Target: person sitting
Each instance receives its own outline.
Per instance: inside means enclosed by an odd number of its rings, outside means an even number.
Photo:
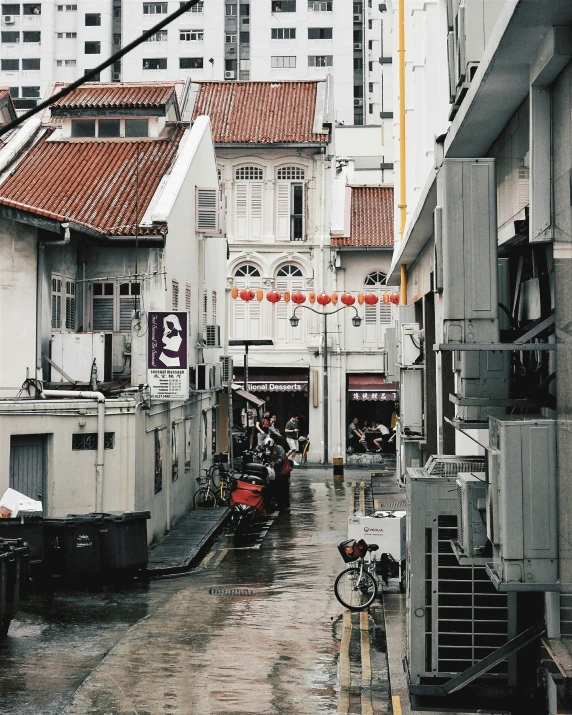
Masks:
[[[361,446],[364,452],[369,452],[367,445],[365,434],[358,428],[359,421],[356,416],[348,426],[347,431],[347,437],[348,447],[354,450]]]

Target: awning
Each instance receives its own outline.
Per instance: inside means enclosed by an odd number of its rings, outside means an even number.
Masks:
[[[353,401],[393,401],[397,400],[399,384],[385,382],[384,377],[380,375],[370,374],[363,374],[359,375],[348,375],[348,387],[349,399]]]
[[[308,389],[308,373],[290,373],[283,375],[278,375],[252,374],[249,369],[248,390],[251,392],[306,392]],[[243,383],[239,378],[233,382],[233,386],[243,387]]]
[[[242,389],[238,389],[237,387],[233,385],[233,390],[236,395],[242,398],[248,402],[256,406],[257,407],[264,406],[265,402],[249,392]]]

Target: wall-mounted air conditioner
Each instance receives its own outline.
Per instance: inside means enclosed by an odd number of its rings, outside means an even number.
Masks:
[[[396,328],[386,328],[384,335],[385,346],[387,359],[386,372],[386,379],[391,382],[399,380],[399,373],[397,365],[397,349]]]
[[[3,23],[6,25],[11,25],[15,24],[15,17],[10,15],[7,15],[3,16]]]
[[[400,372],[400,418],[399,422],[401,433],[405,435],[420,436],[423,434],[423,373],[421,368],[415,369],[402,369]]]
[[[482,57],[488,40],[504,4],[485,0],[460,0],[456,13],[453,26],[453,31],[455,35],[455,82],[456,86],[469,84],[476,68]]]
[[[363,106],[363,99],[354,99],[354,106],[357,107]]]
[[[235,71],[225,71],[224,75],[225,79],[234,79],[236,75]]]
[[[215,324],[215,325],[206,325],[205,345],[209,347],[219,347],[221,343],[220,342],[220,326]]]
[[[215,390],[221,390],[223,386],[223,364],[219,362],[213,365],[213,386]]]
[[[120,81],[121,77],[121,74],[118,72],[113,72],[112,75],[112,80],[115,81]]]
[[[486,529],[493,540],[493,558],[486,570],[498,590],[555,590],[558,578],[558,508],[556,473],[556,429],[555,420],[540,417],[502,418],[491,417],[489,437],[492,449],[489,455],[489,477],[491,484],[488,517],[493,519]]]
[[[229,54],[233,54],[236,53],[236,47],[232,46],[231,46],[227,48]]]
[[[354,43],[354,50],[361,51],[362,49],[362,43]]]
[[[401,334],[400,338],[401,346],[401,366],[412,366],[419,363],[421,354],[420,331],[418,323],[402,323],[400,327]]]
[[[459,474],[456,482],[458,502],[458,534],[457,539],[462,550],[466,556],[470,557],[482,555],[487,542],[486,512],[487,506],[487,485],[485,472],[477,473]]]
[[[211,364],[202,363],[195,366],[195,387],[196,391],[208,391],[214,389],[215,385],[215,379],[214,366]]]
[[[232,380],[233,374],[233,360],[232,356],[225,355],[227,356],[221,356],[220,360],[222,367],[222,386],[228,386],[229,381]]]
[[[362,22],[363,16],[361,13],[354,13],[353,18],[354,22]]]

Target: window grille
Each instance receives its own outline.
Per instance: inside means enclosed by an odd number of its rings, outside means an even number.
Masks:
[[[179,307],[179,285],[177,281],[173,280],[172,283],[172,310],[177,311]]]
[[[98,433],[79,433],[72,435],[72,451],[80,451],[97,450],[98,446]],[[115,443],[115,432],[104,432],[104,449],[109,450],[114,449]]]
[[[235,176],[235,180],[263,180],[263,172],[261,168],[250,166],[240,167],[236,169]]]
[[[305,177],[305,171],[303,168],[294,166],[290,166],[286,167],[278,168],[277,177],[278,180],[303,180]]]
[[[277,277],[302,277],[303,275],[301,269],[294,265],[290,264],[286,264],[280,268],[277,272]]]
[[[60,329],[61,327],[62,290],[62,280],[60,276],[53,275],[52,278],[52,316],[51,325],[53,329]]]
[[[66,281],[66,308],[65,327],[69,330],[75,330],[75,292],[76,286],[74,282],[70,281]]]

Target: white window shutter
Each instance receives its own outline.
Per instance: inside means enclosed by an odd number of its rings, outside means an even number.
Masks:
[[[220,234],[220,226],[219,213],[220,209],[219,200],[219,192],[217,188],[204,188],[196,187],[196,211],[195,215],[196,225],[196,232],[212,236]]]
[[[262,208],[263,204],[263,185],[260,183],[252,183],[249,185],[250,193],[250,234],[249,238],[254,239],[261,239],[263,236],[263,212]]]
[[[256,298],[251,301],[246,301],[239,298],[232,301],[232,312],[233,316],[232,325],[232,334],[235,339],[256,339],[260,337],[262,333],[262,307],[260,302]],[[248,279],[248,286],[246,279],[235,278],[234,282],[239,291],[246,287],[256,290],[261,284],[261,280],[252,278]]]
[[[249,238],[248,225],[248,184],[240,183],[235,184],[236,208],[236,229],[235,234],[236,238],[241,239]]]
[[[278,183],[276,190],[277,201],[276,222],[276,240],[290,240],[290,192],[291,188],[289,183]]]
[[[365,304],[364,335],[364,342],[366,345],[373,346],[377,344],[378,323],[377,318],[377,305],[369,305]]]

